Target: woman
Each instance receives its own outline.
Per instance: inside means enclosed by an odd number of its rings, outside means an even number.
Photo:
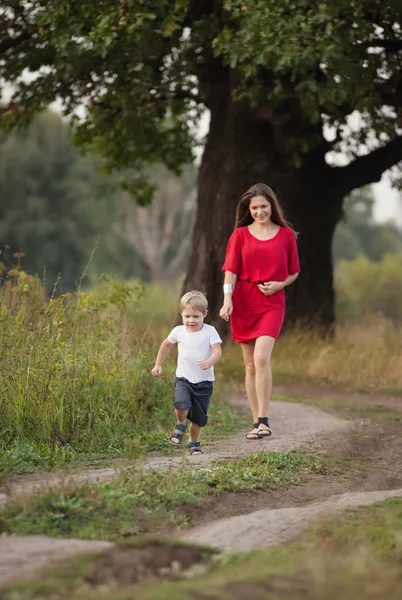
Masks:
[[[245,383],[247,395],[253,417],[253,429],[245,436],[251,440],[265,438],[272,434],[268,420],[268,406],[272,388],[272,376],[270,362],[272,350],[283,325],[285,310],[285,299],[284,288],[295,281],[300,270],[295,232],[285,220],[279,203],[272,189],[264,184],[256,184],[243,195],[237,207],[235,229],[228,242],[225,262],[222,269],[225,273],[224,284],[224,304],[220,311],[220,317],[227,321],[231,318],[232,336],[233,340],[241,344],[245,368]]]

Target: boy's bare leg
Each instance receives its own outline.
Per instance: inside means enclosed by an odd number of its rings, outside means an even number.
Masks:
[[[175,409],[175,413],[177,422],[184,423],[186,420],[188,409]]]
[[[201,431],[202,428],[196,424],[192,422],[191,423],[189,431],[189,441],[194,442],[198,442],[200,437]]]

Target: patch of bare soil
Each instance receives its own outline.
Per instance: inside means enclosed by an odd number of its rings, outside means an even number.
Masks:
[[[196,565],[203,565],[211,559],[211,552],[204,551],[197,547],[187,546],[177,546],[158,541],[153,541],[141,547],[120,544],[112,548],[102,555],[96,563],[92,574],[86,581],[92,586],[106,585],[110,587],[129,585],[162,577],[173,577],[181,575]]]
[[[94,557],[93,566],[85,577],[83,584],[92,587],[104,586],[113,587],[128,585],[159,578],[173,578],[179,576],[195,566],[201,567],[211,559],[211,552],[188,545],[176,545],[162,541],[150,541],[141,546],[132,546],[128,544],[114,544],[107,542],[76,540],[60,540],[39,536],[5,537],[1,544],[0,586],[3,587],[11,583],[32,579],[38,576],[43,568],[50,562],[64,560],[78,554],[99,553],[98,557]]]

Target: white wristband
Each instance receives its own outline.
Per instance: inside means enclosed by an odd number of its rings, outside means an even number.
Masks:
[[[223,285],[223,290],[224,294],[231,293],[233,293],[233,284],[229,283]]]

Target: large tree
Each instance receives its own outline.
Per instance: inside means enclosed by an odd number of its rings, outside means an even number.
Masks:
[[[334,320],[331,245],[334,229],[341,216],[343,199],[351,190],[379,179],[384,171],[402,160],[402,138],[397,131],[402,112],[401,29],[402,6],[400,0],[280,0],[45,0],[5,0],[1,8],[0,76],[17,86],[13,99],[4,107],[3,122],[7,128],[27,120],[58,96],[66,113],[73,113],[80,104],[87,106],[86,117],[77,130],[77,140],[85,149],[94,148],[104,156],[108,169],[131,167],[137,175],[125,184],[144,202],[151,191],[140,175],[147,162],[161,161],[174,170],[189,159],[194,140],[194,122],[206,106],[212,115],[198,180],[198,205],[191,258],[184,288],[199,287],[208,293],[212,315],[216,315],[221,301],[221,268],[227,239],[233,227],[235,206],[242,192],[257,181],[267,182],[277,191],[288,217],[299,232],[302,275],[288,293],[289,317],[326,326]],[[330,166],[327,153],[339,150],[344,142],[348,147],[351,162],[341,167]],[[358,133],[347,134],[347,118],[357,111],[362,116]],[[324,135],[326,125],[336,131],[332,143]],[[35,73],[34,78],[21,78],[21,74]]]

